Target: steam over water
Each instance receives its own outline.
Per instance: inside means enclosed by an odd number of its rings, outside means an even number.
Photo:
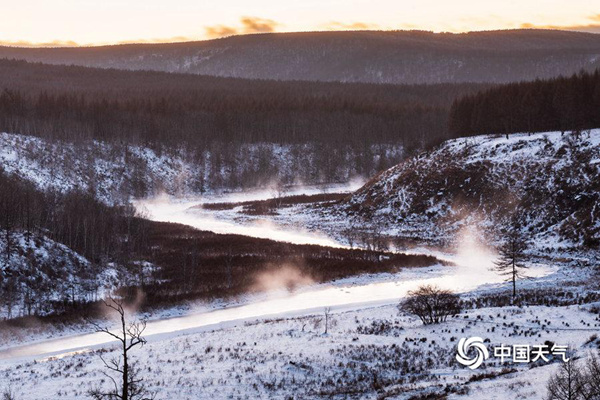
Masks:
[[[265,219],[254,223],[241,225],[230,221],[220,220],[215,217],[215,211],[209,211],[194,207],[204,203],[227,202],[238,202],[264,200],[274,197],[274,190],[260,190],[241,193],[234,193],[223,195],[209,196],[202,198],[178,199],[165,195],[145,200],[139,200],[134,202],[135,207],[141,212],[145,213],[149,219],[161,222],[170,222],[184,224],[199,229],[224,234],[239,234],[257,238],[268,239],[296,244],[313,244],[332,247],[345,247],[335,240],[324,235],[300,229],[292,229],[280,227]],[[365,181],[357,180],[344,185],[331,185],[324,188],[330,192],[348,192],[358,189]],[[305,194],[309,195],[323,193],[324,187],[302,187],[288,191],[285,195],[292,195]]]
[[[309,285],[292,293],[280,289],[257,295],[249,295],[238,305],[212,310],[197,310],[185,316],[149,321],[145,332],[148,341],[156,341],[186,332],[199,331],[234,325],[272,315],[295,316],[321,313],[325,306],[338,311],[368,307],[376,305],[395,304],[409,292],[424,284],[434,284],[460,293],[473,290],[483,285],[494,285],[502,283],[504,278],[492,270],[496,254],[480,241],[476,231],[466,229],[457,238],[459,243],[455,254],[428,252],[441,259],[453,262],[456,266],[439,266],[427,268],[409,269],[394,275],[388,274],[351,278],[329,284]],[[136,207],[146,208],[153,220],[176,222],[219,233],[234,233],[297,243],[307,243],[331,246],[342,246],[334,240],[306,232],[296,232],[271,225],[245,226],[230,222],[219,221],[210,216],[210,212],[188,211],[189,207],[196,205],[203,200],[177,201],[165,197],[152,200],[137,202]],[[94,333],[68,337],[0,350],[0,360],[19,358],[42,358],[51,355],[61,355],[104,345],[110,342],[107,334]],[[542,277],[554,271],[550,268],[538,266],[528,269],[528,277]],[[260,193],[233,200],[229,197],[217,201],[240,201],[259,198]],[[266,276],[263,285],[269,290],[271,282]],[[288,277],[277,276],[273,278],[284,281]]]

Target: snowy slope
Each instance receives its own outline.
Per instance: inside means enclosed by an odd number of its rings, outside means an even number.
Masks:
[[[348,182],[359,173],[354,169],[354,154],[341,152],[337,155],[345,161],[334,164],[331,170],[324,174],[315,154],[318,146],[309,144],[289,145],[279,145],[271,143],[243,144],[229,148],[216,148],[195,155],[186,149],[153,149],[141,146],[126,146],[95,141],[77,143],[45,140],[38,137],[5,133],[0,133],[0,168],[34,182],[42,189],[50,188],[64,191],[76,188],[94,193],[97,198],[109,204],[126,201],[130,196],[143,197],[165,192],[174,195],[188,195],[230,189],[238,189],[256,186],[267,186],[276,182],[293,183],[313,183]],[[378,154],[384,154],[391,160],[399,160],[402,155],[402,147],[391,146],[373,146],[373,160],[377,161]]]
[[[0,275],[4,278],[1,282],[0,318],[30,315],[42,315],[60,310],[59,302],[84,301],[95,300],[110,288],[116,287],[118,280],[117,270],[110,267],[99,269],[83,257],[66,246],[41,235],[28,234],[24,232],[11,232],[8,238],[10,245],[7,252],[7,238],[6,231],[0,231]]]
[[[434,150],[409,159],[374,178],[337,209],[341,214],[367,218],[390,229],[395,235],[436,240],[448,238],[465,225],[474,225],[494,231],[507,222],[515,212],[521,217],[526,230],[539,248],[597,246],[600,238],[600,136],[600,130],[593,130],[579,135],[556,132],[533,134],[512,134],[508,139],[504,136],[482,136],[449,140]]]
[[[168,189],[175,190],[180,177],[189,171],[190,167],[177,158],[173,158],[166,154],[160,156],[150,149],[139,147],[119,147],[97,142],[82,143],[78,144],[58,141],[50,142],[37,137],[4,133],[0,133],[0,166],[8,173],[13,173],[33,182],[41,189],[52,189],[62,191],[68,191],[76,188],[87,191],[92,191],[100,199],[108,203],[126,199],[128,194],[136,190],[132,186],[138,185],[143,189],[170,182]]]

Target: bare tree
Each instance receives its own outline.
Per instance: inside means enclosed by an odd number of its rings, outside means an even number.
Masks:
[[[407,298],[399,305],[399,310],[407,313],[417,315],[425,325],[434,324],[445,322],[448,317],[460,313],[461,309],[459,296],[451,292],[432,285],[424,285],[414,291],[410,291]]]
[[[327,334],[328,332],[329,325],[331,316],[331,309],[330,307],[326,307],[324,310],[324,315],[325,327],[324,334]]]
[[[558,372],[550,378],[547,385],[548,395],[546,400],[576,400],[583,399],[584,377],[575,359],[572,356],[568,361],[560,364]]]
[[[112,372],[120,375],[120,383],[112,376],[108,373],[102,372],[113,384],[113,388],[108,391],[97,388],[90,391],[89,395],[96,400],[148,400],[154,398],[154,394],[150,393],[143,383],[143,379],[139,377],[139,371],[134,363],[130,358],[129,351],[137,346],[143,347],[147,340],[142,336],[146,326],[146,321],[142,320],[128,323],[125,316],[126,312],[121,299],[108,298],[110,299],[104,302],[106,306],[118,314],[120,323],[118,331],[112,332],[108,328],[99,326],[98,324],[92,323],[97,332],[105,333],[118,341],[121,349],[121,356],[107,360],[100,356],[106,368]]]
[[[341,231],[341,233],[346,240],[351,249],[353,249],[355,245],[355,243],[357,236],[356,227],[352,226]]]
[[[600,399],[600,360],[599,355],[595,354],[591,354],[586,364],[585,368],[583,372],[584,376],[583,393],[583,398],[587,400],[595,400]]]
[[[3,400],[16,400],[17,398],[17,397],[10,386],[8,387],[7,387],[3,390],[1,398]]]
[[[283,182],[280,181],[274,186],[273,191],[273,197],[275,198],[276,202],[275,204],[276,208],[280,208],[282,205],[283,200],[286,196],[288,192],[288,189]]]
[[[512,293],[513,301],[516,296],[516,282],[520,279],[527,278],[522,271],[528,267],[524,264],[525,256],[525,252],[528,247],[527,241],[516,218],[514,218],[508,230],[504,235],[503,239],[503,243],[499,248],[499,259],[494,262],[496,266],[496,271],[502,275],[507,277],[506,282],[512,282]]]

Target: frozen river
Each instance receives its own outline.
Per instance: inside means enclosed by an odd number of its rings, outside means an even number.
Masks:
[[[501,284],[504,278],[491,270],[496,255],[476,241],[475,236],[466,232],[460,240],[461,244],[454,254],[429,253],[441,259],[454,262],[455,266],[408,269],[396,274],[373,275],[346,279],[328,284],[309,285],[293,292],[280,291],[248,296],[234,304],[216,307],[200,307],[182,316],[148,321],[145,336],[150,342],[192,332],[232,326],[270,316],[298,316],[319,313],[326,307],[339,311],[396,303],[410,291],[424,284],[433,284],[458,292],[468,292],[484,285]],[[185,224],[218,233],[233,233],[303,244],[317,244],[329,246],[342,246],[331,238],[307,232],[287,229],[276,225],[247,226],[231,221],[219,221],[207,211],[188,210],[204,200],[196,199],[183,201],[164,197],[137,203],[137,207],[146,209],[151,219]],[[36,359],[104,346],[110,343],[108,335],[99,333],[88,333],[21,345],[16,347],[0,349],[0,360],[7,362],[17,359]],[[529,269],[529,277],[541,277],[553,272],[550,268],[538,266]],[[217,201],[237,201],[250,200],[249,194],[234,200],[233,195]],[[257,192],[254,199],[259,199],[269,194]]]

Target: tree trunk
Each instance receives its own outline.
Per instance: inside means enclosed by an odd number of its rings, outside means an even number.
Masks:
[[[515,261],[514,258],[512,263],[513,265],[513,272],[512,277],[513,277],[512,281],[513,285],[513,300],[515,299],[516,295],[516,283],[517,273],[516,268]]]
[[[126,350],[124,353],[123,379],[122,392],[122,400],[128,400],[128,363],[126,354]]]
[[[121,400],[128,400],[128,382],[129,384],[128,375],[128,365],[127,344],[126,325],[124,313],[121,316],[122,325],[123,333],[123,368],[122,381],[123,379],[122,388],[122,393]]]

